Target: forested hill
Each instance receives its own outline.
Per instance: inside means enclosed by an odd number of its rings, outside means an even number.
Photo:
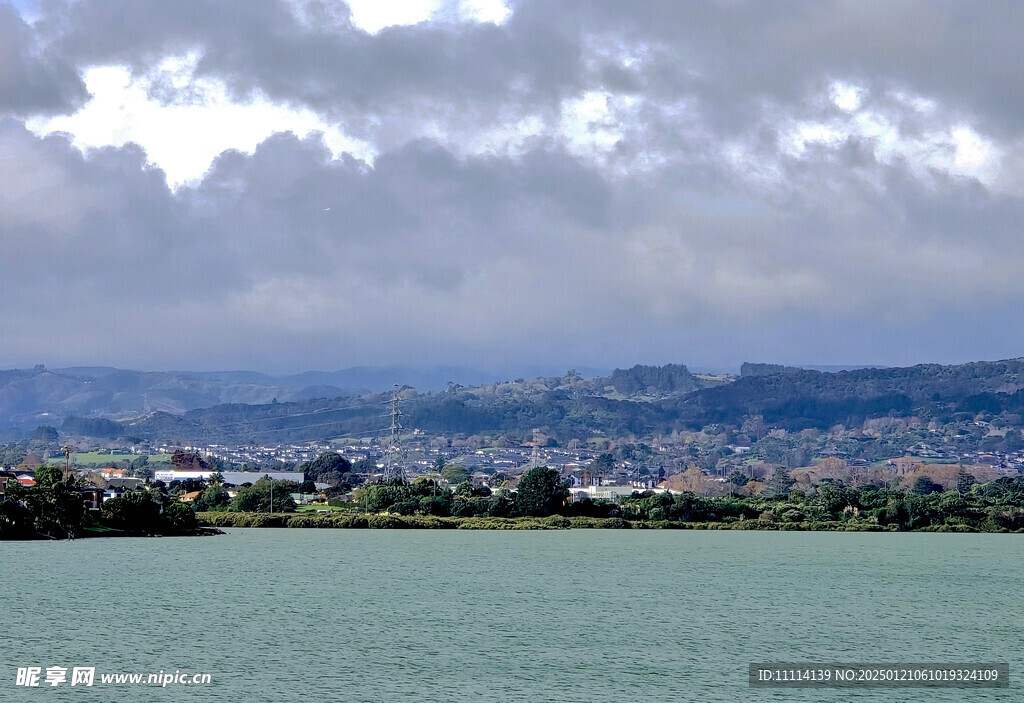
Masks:
[[[795,367],[776,364],[744,362],[741,366],[740,373],[741,378],[752,376],[770,375],[799,373],[804,370],[799,367]]]
[[[765,421],[792,429],[826,426],[831,423],[846,422],[848,418],[861,418],[894,414],[902,415],[918,411],[944,416],[950,413],[1003,412],[1020,412],[1024,394],[1024,358],[992,362],[979,362],[947,366],[931,364],[900,368],[869,368],[831,373],[781,367],[781,372],[748,374],[731,384],[703,390],[668,404],[688,423],[733,422],[745,415],[762,414]]]
[[[740,427],[749,417],[761,416],[768,425],[793,430],[829,427],[836,424],[858,425],[868,418],[913,415],[944,421],[973,418],[976,413],[1024,415],[1024,359],[950,366],[924,365],[906,368],[863,369],[836,373],[787,369],[779,373],[748,375],[732,383],[693,390],[685,367],[639,367],[597,379],[584,379],[570,373],[561,378],[539,378],[472,387],[451,386],[447,391],[422,393],[408,387],[402,394],[407,427],[431,433],[454,434],[505,434],[523,437],[536,427],[561,440],[594,436],[650,435],[717,424]],[[374,434],[384,430],[386,395],[376,394],[354,398],[324,399],[262,405],[225,405],[178,414],[159,413],[122,425],[125,434],[158,439],[275,442]],[[640,393],[635,397],[621,398],[630,391]]]
[[[446,390],[424,391],[408,387],[402,393],[407,427],[440,434],[481,434],[525,436],[535,427],[560,440],[595,436],[649,435],[716,424],[738,427],[751,417],[760,416],[767,425],[792,430],[860,425],[866,418],[913,415],[942,421],[972,419],[976,414],[1005,415],[1010,424],[1020,425],[1024,407],[1024,358],[950,366],[927,365],[828,372],[761,365],[731,383],[691,374],[684,365],[638,366],[600,378],[586,379],[572,371],[561,377],[544,377],[473,386],[449,384]],[[62,393],[88,393],[95,403],[84,403],[85,412],[51,415],[55,422],[37,421],[31,426],[52,424],[66,436],[137,437],[163,441],[187,441],[277,443],[380,433],[388,422],[384,416],[388,394],[340,395],[256,403],[224,403],[177,412],[124,413],[122,404],[104,405],[102,395],[93,395],[110,383],[87,384],[60,374],[18,373],[7,385],[7,400],[19,400],[11,391],[27,380],[59,408],[75,407],[73,403],[61,403]],[[146,393],[144,385],[133,393]]]
[[[615,369],[608,383],[623,395],[630,396],[647,393],[661,395],[671,393],[690,393],[702,387],[698,380],[685,365],[669,364],[662,367],[637,365],[627,370]]]

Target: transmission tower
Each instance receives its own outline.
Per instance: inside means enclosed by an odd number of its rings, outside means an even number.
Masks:
[[[407,482],[406,472],[400,460],[401,456],[401,432],[402,428],[401,419],[403,415],[400,406],[399,386],[395,384],[390,403],[390,416],[391,420],[389,445],[387,450],[384,475],[384,482],[396,481]]]
[[[533,444],[531,456],[531,468],[536,468],[541,466],[540,446],[540,438],[541,434],[539,429],[533,429]]]

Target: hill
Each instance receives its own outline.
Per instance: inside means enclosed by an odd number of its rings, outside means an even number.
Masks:
[[[613,371],[610,376],[586,379],[576,373],[469,386],[447,384],[445,390],[404,388],[405,426],[436,434],[506,434],[523,438],[535,427],[560,440],[595,436],[647,436],[718,425],[737,428],[755,416],[770,426],[793,431],[837,425],[857,426],[870,418],[917,416],[943,422],[972,419],[980,413],[1006,417],[1007,424],[1019,424],[1024,411],[1024,358],[948,366],[929,364],[903,368],[868,368],[830,372],[764,365],[745,365],[746,374],[730,382],[693,376],[684,365],[642,366]],[[341,379],[341,374],[305,374],[277,385],[246,372],[210,374],[146,373],[104,369],[79,377],[39,369],[5,372],[0,377],[0,410],[22,412],[22,432],[44,423],[61,428],[63,434],[115,437],[121,434],[165,441],[249,442],[272,443],[380,433],[387,423],[383,415],[388,395],[377,392],[346,394],[337,386],[302,384]]]
[[[273,376],[247,371],[211,372],[147,372],[106,367],[73,367],[53,370],[38,366],[32,369],[0,370],[0,431],[8,434],[28,431],[41,424],[58,426],[69,417],[133,418],[159,412],[180,415],[192,410],[226,404],[262,405],[275,401],[288,402],[362,394],[390,389],[396,383],[413,385],[425,389],[443,389],[450,381],[463,384],[483,382],[487,377],[480,371],[451,367],[418,369],[409,367],[370,368],[359,367],[333,372],[310,372],[288,376]]]

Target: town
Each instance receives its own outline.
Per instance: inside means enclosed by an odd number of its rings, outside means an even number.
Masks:
[[[172,488],[189,502],[196,483],[219,471],[228,485],[248,485],[263,477],[302,484],[308,477],[303,470],[323,454],[336,453],[351,468],[342,476],[317,477],[309,493],[295,492],[299,504],[352,501],[355,487],[385,479],[390,460],[408,481],[425,478],[451,488],[462,481],[491,490],[514,490],[519,477],[530,468],[544,466],[556,470],[569,490],[569,499],[616,500],[641,492],[690,492],[707,497],[768,493],[772,478],[781,470],[797,489],[809,491],[822,480],[837,481],[853,487],[875,485],[908,490],[922,477],[942,488],[951,488],[965,471],[977,482],[1024,474],[1024,448],[1019,429],[980,419],[939,425],[910,418],[870,418],[857,428],[834,427],[827,431],[807,429],[795,433],[767,426],[757,417],[736,428],[711,425],[694,432],[683,431],[637,439],[594,436],[584,441],[572,440],[563,445],[537,429],[526,437],[430,434],[414,428],[388,437],[351,438],[271,445],[181,444],[141,441],[132,443],[63,437],[51,428],[40,427],[30,440],[6,445],[3,455],[5,475],[27,486],[34,485],[33,471],[44,465],[60,465],[104,491],[94,499],[95,504],[155,481]]]

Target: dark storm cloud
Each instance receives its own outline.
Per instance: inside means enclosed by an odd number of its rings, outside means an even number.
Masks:
[[[914,175],[896,168],[882,191],[850,175],[835,196],[836,183],[823,185],[828,167],[800,176],[808,185],[786,206],[764,207],[739,189],[721,190],[714,198],[639,180],[616,187],[596,169],[558,150],[540,150],[521,157],[456,158],[437,144],[419,141],[379,157],[374,167],[350,158],[334,159],[320,141],[277,134],[250,155],[222,154],[202,183],[172,193],[136,147],[100,150],[85,158],[61,137],[41,139],[8,121],[0,132],[0,148],[21,166],[0,176],[0,258],[20,264],[6,274],[0,313],[20,335],[8,342],[8,354],[45,354],[48,330],[59,329],[76,339],[75,354],[95,361],[120,352],[107,334],[129,341],[131,359],[148,358],[153,363],[277,364],[291,353],[314,365],[380,361],[457,359],[461,362],[522,363],[532,358],[617,360],[625,356],[722,360],[726,341],[739,333],[766,337],[752,348],[791,353],[833,349],[833,336],[801,337],[808,328],[834,331],[850,324],[865,339],[921,331],[905,320],[927,319],[937,304],[955,321],[1022,296],[1016,263],[1024,253],[1008,222],[1021,221],[1022,203],[956,180],[924,185]]]
[[[1024,297],[1019,264],[1024,256],[1024,160],[1019,153],[1024,69],[1012,29],[1024,26],[1017,4],[827,2],[518,2],[504,25],[431,22],[368,34],[353,26],[344,4],[330,2],[81,0],[51,3],[33,28],[8,17],[32,71],[46,86],[47,66],[123,63],[146,75],[169,56],[198,53],[197,74],[223,80],[238,97],[260,92],[274,100],[310,107],[375,148],[373,163],[332,153],[318,136],[272,135],[251,154],[225,151],[199,181],[171,190],[138,146],[79,152],[63,137],[39,138],[14,121],[0,122],[0,259],[19,262],[6,273],[0,313],[18,333],[5,350],[11,360],[48,354],[56,328],[76,339],[75,351],[54,361],[188,366],[337,367],[355,363],[438,362],[495,366],[538,362],[605,365],[677,361],[722,367],[750,358],[788,362],[887,363],[1015,355],[1024,334],[1004,318]],[[32,99],[35,84],[14,90],[0,109],[32,112],[63,103]],[[152,93],[167,102],[194,99],[189,88],[158,79]],[[829,99],[838,80],[857,96],[846,102]]]
[[[555,101],[563,88],[574,89],[578,83],[578,46],[540,23],[502,28],[487,24],[398,26],[370,35],[352,25],[341,2],[337,19],[331,21],[308,8],[321,3],[305,3],[305,12],[281,0],[252,0],[228,4],[214,0],[185,0],[171,3],[160,0],[116,0],[104,2],[71,2],[65,10],[42,24],[65,55],[82,65],[100,63],[127,63],[138,71],[146,71],[168,54],[198,49],[203,53],[198,72],[223,79],[241,96],[257,89],[274,99],[294,101],[317,109],[340,112],[383,110],[393,104],[425,99],[433,102],[470,103],[480,107],[512,97],[533,101]]]
[[[84,101],[87,96],[80,78],[72,66],[58,59],[43,48],[33,30],[27,25],[13,6],[0,2],[0,113],[21,114],[59,112],[72,110]]]
[[[554,110],[560,99],[592,88],[646,96],[655,102],[696,97],[720,129],[740,128],[756,117],[762,100],[792,104],[833,78],[862,81],[877,89],[897,87],[925,94],[980,117],[988,128],[1016,134],[1024,127],[1024,53],[1019,51],[1019,30],[1024,24],[1024,7],[1019,3],[942,2],[834,0],[820,3],[725,0],[704,2],[588,0],[520,0],[504,25],[426,23],[408,27],[392,27],[372,36],[351,25],[344,3],[267,0],[227,3],[210,0],[79,0],[51,14],[38,25],[64,56],[80,65],[124,62],[144,73],[169,53],[201,50],[200,74],[222,78],[241,95],[257,89],[276,99],[292,101],[351,118],[350,130],[359,131],[359,113],[385,113],[397,105],[428,104],[447,121],[496,119],[501,105]],[[626,67],[615,53],[632,52],[644,60]]]
[[[569,265],[581,234],[606,226],[615,202],[601,177],[558,151],[532,154],[519,161],[488,157],[461,161],[436,144],[421,141],[380,157],[373,168],[351,158],[335,160],[319,140],[277,134],[248,156],[232,151],[221,156],[201,184],[172,193],[136,146],[98,150],[85,157],[60,136],[40,139],[10,120],[0,130],[0,150],[19,166],[0,175],[0,259],[20,262],[5,275],[0,312],[21,334],[7,342],[7,354],[35,354],[50,328],[77,336],[76,353],[95,359],[110,351],[111,340],[98,330],[119,330],[154,360],[182,360],[195,351],[207,359],[225,344],[239,351],[257,338],[264,365],[297,343],[324,364],[377,357],[407,358],[408,347],[380,350],[382,337],[412,341],[453,335],[478,346],[513,337],[532,325],[529,299],[542,303],[552,291],[571,292],[560,277],[576,275],[571,269],[559,270],[537,253],[553,253]],[[541,316],[568,314],[569,298]],[[477,337],[480,330],[496,335],[490,342]]]

